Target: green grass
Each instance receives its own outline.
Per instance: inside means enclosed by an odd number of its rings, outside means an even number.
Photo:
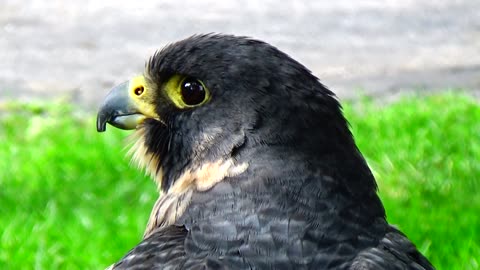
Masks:
[[[157,196],[156,186],[140,172],[129,166],[129,159],[125,157],[125,138],[129,133],[110,128],[103,134],[96,133],[93,115],[80,114],[61,103],[47,104],[0,104],[0,269],[91,269],[104,267],[117,259],[140,240],[151,208]],[[447,93],[425,98],[410,97],[384,107],[367,100],[347,106],[345,110],[360,149],[366,157],[379,183],[380,194],[387,210],[388,220],[403,230],[439,269],[480,269],[480,195],[480,107],[472,98]]]

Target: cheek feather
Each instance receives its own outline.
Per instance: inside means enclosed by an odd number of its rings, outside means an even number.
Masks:
[[[160,188],[162,181],[163,175],[163,171],[160,165],[160,157],[149,152],[146,146],[145,139],[145,130],[142,126],[134,132],[129,139],[131,145],[132,145],[128,153],[131,157],[131,161],[136,164],[139,169],[145,169],[146,174],[150,175],[154,180],[158,188]]]
[[[148,150],[145,139],[146,131],[144,127],[140,127],[129,139],[132,146],[128,153],[132,158],[132,163],[135,163],[140,169],[144,169],[155,181],[160,191],[163,191],[153,207],[144,236],[147,237],[157,229],[172,225],[181,217],[189,205],[191,200],[192,194],[196,192],[206,192],[218,183],[229,177],[234,177],[246,171],[248,167],[248,163],[237,163],[234,159],[229,156],[220,158],[214,161],[207,162],[203,160],[197,160],[203,155],[194,155],[191,165],[183,170],[177,178],[173,182],[174,184],[167,190],[162,190],[161,187],[163,175],[163,170],[160,164],[160,157]],[[207,144],[213,140],[207,136],[202,141]],[[200,148],[202,153],[206,148]]]

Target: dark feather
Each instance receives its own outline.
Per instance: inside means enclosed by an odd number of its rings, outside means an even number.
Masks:
[[[115,265],[114,269],[434,269],[402,233],[387,224],[383,206],[377,194],[375,179],[355,143],[338,101],[332,92],[326,88],[302,65],[272,46],[252,39],[220,35],[204,35],[193,37],[168,46],[150,59],[146,69],[147,76],[159,91],[172,74],[188,75],[202,80],[211,93],[211,101],[195,109],[179,110],[162,103],[157,105],[158,114],[166,117],[168,128],[154,120],[144,122],[145,144],[149,154],[158,155],[162,174],[162,187],[169,196],[178,196],[172,189],[186,172],[218,160],[247,165],[241,173],[225,175],[223,180],[207,190],[195,190],[184,200],[185,210],[170,226],[158,228]],[[198,149],[198,142],[204,141],[208,138],[209,147]],[[166,213],[153,213],[159,216]]]

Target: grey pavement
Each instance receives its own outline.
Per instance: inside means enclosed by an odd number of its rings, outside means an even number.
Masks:
[[[273,44],[304,64],[341,98],[353,98],[362,93],[377,97],[394,96],[405,91],[434,91],[449,88],[461,88],[478,94],[480,90],[480,1],[476,0],[399,0],[357,1],[353,0],[319,1],[280,0],[274,1],[236,1],[206,0],[148,1],[52,0],[0,0],[0,101],[10,99],[20,100],[66,98],[83,106],[96,106],[110,87],[134,75],[142,72],[145,60],[156,50],[167,44],[194,34],[214,32],[251,36]]]

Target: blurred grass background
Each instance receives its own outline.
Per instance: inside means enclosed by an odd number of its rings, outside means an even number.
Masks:
[[[94,115],[80,112],[60,101],[56,103],[0,103],[0,269],[84,269],[103,268],[121,257],[140,240],[152,206],[158,196],[153,182],[136,169],[129,166],[124,139],[130,133],[111,128],[105,133],[96,133]],[[378,181],[380,194],[386,208],[389,222],[398,226],[439,269],[479,269],[480,257],[480,198],[479,194],[480,158],[480,109],[476,100],[468,96],[452,92],[425,97],[409,96],[387,105],[366,99],[345,105],[345,111],[360,149],[366,157]]]

